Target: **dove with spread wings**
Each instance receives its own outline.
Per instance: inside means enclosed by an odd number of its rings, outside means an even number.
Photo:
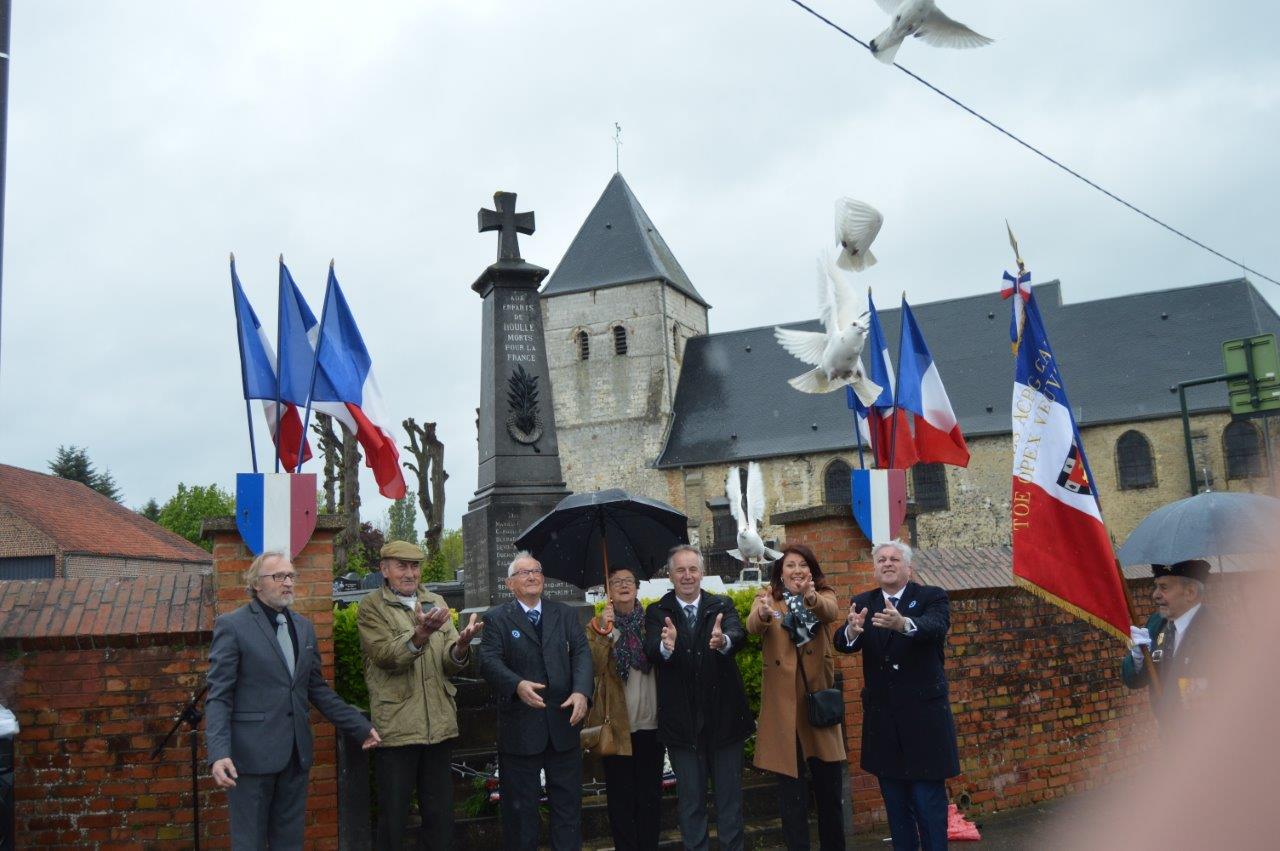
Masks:
[[[758,463],[752,461],[747,468],[746,513],[743,509],[740,468],[735,466],[729,470],[726,482],[726,494],[737,529],[736,540],[739,548],[727,551],[729,555],[740,561],[756,564],[770,563],[782,557],[781,553],[766,546],[758,531],[758,525],[763,519],[765,511],[765,499],[761,469]]]
[[[941,12],[933,0],[876,0],[877,4],[893,17],[888,28],[870,42],[870,49],[875,57],[886,64],[892,64],[897,51],[905,39],[912,36],[922,39],[932,46],[950,48],[976,48],[992,43],[993,39],[983,36]]]
[[[855,312],[858,306],[853,289],[828,253],[824,252],[818,259],[819,307],[823,333],[774,327],[777,342],[792,355],[815,367],[809,371],[789,380],[790,385],[800,391],[810,393],[828,393],[850,384],[864,405],[871,406],[883,389],[867,377],[860,360],[869,329],[866,310],[860,316]]]

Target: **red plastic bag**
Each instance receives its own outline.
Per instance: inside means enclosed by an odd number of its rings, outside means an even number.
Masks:
[[[950,804],[948,808],[948,841],[979,841],[981,837],[976,825],[960,814],[955,804]]]

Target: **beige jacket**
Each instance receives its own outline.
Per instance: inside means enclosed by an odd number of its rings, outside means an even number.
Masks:
[[[360,602],[357,623],[364,659],[365,677],[369,692],[372,721],[386,747],[438,743],[459,736],[455,699],[456,687],[448,678],[466,668],[470,661],[470,654],[461,665],[453,659],[452,650],[459,634],[450,618],[442,628],[431,634],[420,652],[413,652],[409,642],[414,630],[412,613],[385,585],[371,592]],[[416,596],[424,611],[435,606],[448,607],[443,598],[420,587]]]

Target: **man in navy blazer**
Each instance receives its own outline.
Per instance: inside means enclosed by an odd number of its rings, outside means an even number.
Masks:
[[[485,616],[478,661],[481,674],[492,688],[498,705],[498,743],[500,802],[505,849],[537,849],[539,836],[540,771],[544,771],[550,810],[550,842],[555,850],[581,848],[582,757],[579,726],[586,716],[593,683],[592,661],[584,630],[572,608],[541,597],[544,583],[541,564],[529,553],[521,551],[509,565],[507,583],[515,598],[491,608]]]
[[[297,574],[287,555],[271,551],[257,556],[245,573],[245,583],[251,598],[247,604],[215,620],[207,675],[206,720],[206,747],[214,783],[228,790],[232,849],[302,849],[308,777],[314,753],[308,703],[316,708],[341,731],[371,749],[380,742],[378,734],[360,711],[342,701],[323,678],[314,628],[307,619],[291,611]]]
[[[893,540],[873,548],[874,575],[880,587],[854,596],[844,628],[838,631],[835,644],[837,651],[862,653],[864,673],[861,767],[878,778],[885,805],[895,851],[947,848],[947,798],[945,779],[959,774],[955,727],[950,708],[944,665],[946,635],[949,628],[949,601],[944,590],[911,581],[911,548]]]

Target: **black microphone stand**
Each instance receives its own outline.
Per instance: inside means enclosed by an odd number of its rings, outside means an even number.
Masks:
[[[175,719],[172,727],[161,743],[151,752],[151,760],[157,758],[184,721],[190,725],[191,733],[190,746],[191,792],[193,823],[194,851],[200,851],[200,827],[198,791],[198,728],[204,713],[197,707],[208,688],[207,682],[181,710]]]

